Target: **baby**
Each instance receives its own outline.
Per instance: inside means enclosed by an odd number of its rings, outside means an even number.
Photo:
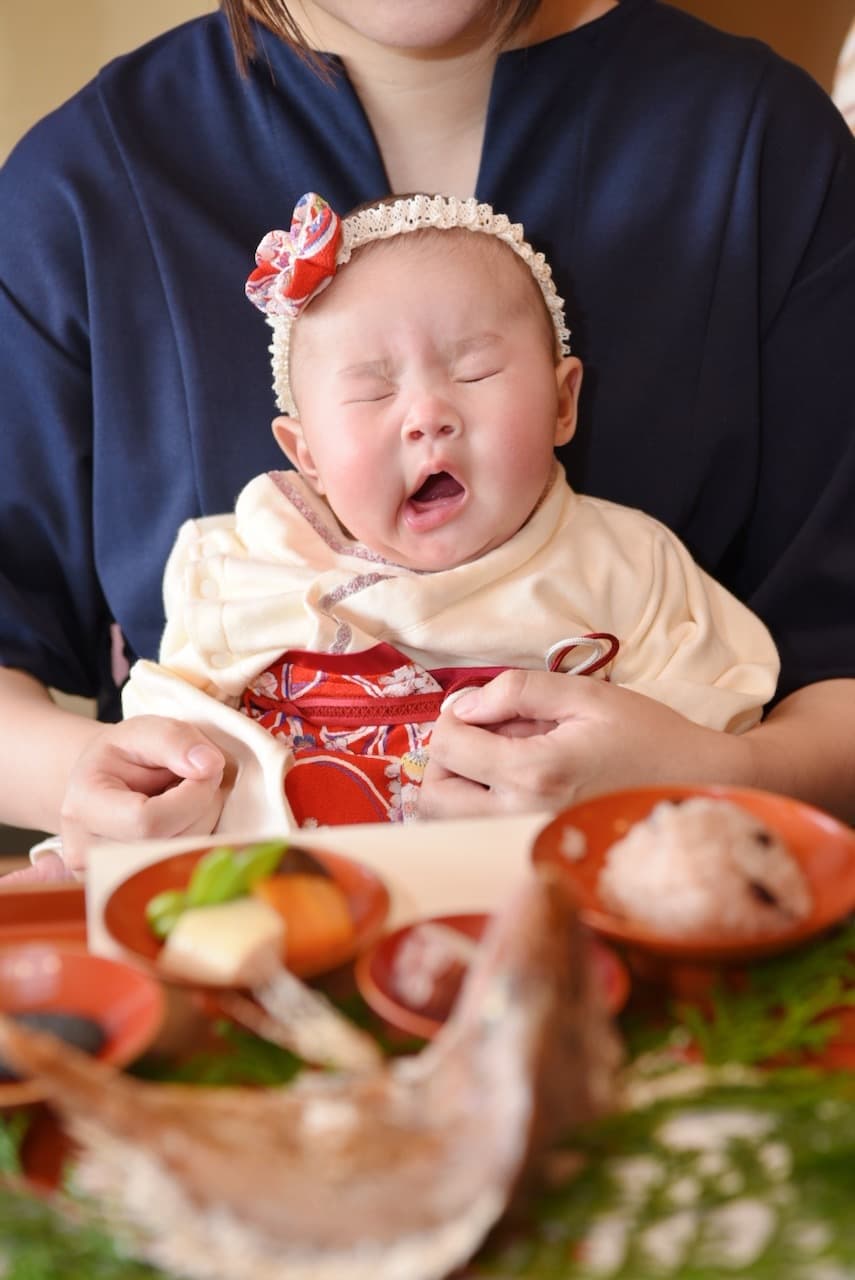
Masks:
[[[297,203],[289,232],[270,232],[260,244],[246,293],[270,320],[277,416],[272,432],[295,468],[259,476],[245,487],[233,513],[184,524],[164,574],[167,622],[158,663],[137,662],[125,691],[125,713],[175,715],[197,722],[235,763],[219,828],[281,831],[298,825],[407,819],[415,816],[432,726],[448,696],[513,667],[538,667],[613,681],[666,703],[699,724],[737,733],[755,724],[776,689],[777,651],[762,622],[698,567],[682,544],[661,524],[639,512],[572,492],[552,450],[574,436],[582,375],[548,263],[524,239],[522,227],[477,201],[424,195],[384,201],[340,219],[323,199],[310,193]]]

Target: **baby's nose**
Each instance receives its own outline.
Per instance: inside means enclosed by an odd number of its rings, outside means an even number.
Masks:
[[[417,441],[423,438],[457,437],[462,431],[462,420],[455,407],[444,398],[430,396],[421,398],[412,403],[404,421],[402,429],[402,436],[405,441]]]

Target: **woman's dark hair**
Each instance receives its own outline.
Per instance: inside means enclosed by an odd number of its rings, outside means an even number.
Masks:
[[[220,7],[227,18],[239,66],[244,73],[249,63],[256,53],[256,45],[251,20],[257,19],[266,25],[280,38],[324,72],[325,67],[306,43],[305,39],[289,11],[286,0],[220,0]],[[541,0],[493,0],[494,10],[492,24],[498,38],[505,39],[528,21],[540,7]]]

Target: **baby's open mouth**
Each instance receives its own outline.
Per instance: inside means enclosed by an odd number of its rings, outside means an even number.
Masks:
[[[441,528],[457,518],[469,501],[466,486],[445,469],[428,474],[403,505],[402,517],[406,526],[416,535],[425,535]]]
[[[444,500],[455,498],[463,492],[463,486],[451,475],[446,470],[428,476],[419,488],[411,496],[409,501],[419,508]]]

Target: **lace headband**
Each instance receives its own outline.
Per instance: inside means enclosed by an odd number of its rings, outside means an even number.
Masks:
[[[293,323],[307,304],[329,285],[338,270],[348,262],[354,250],[367,243],[427,228],[442,230],[459,228],[491,235],[503,241],[526,263],[543,296],[553,324],[560,352],[566,356],[570,351],[563,300],[557,293],[549,264],[524,238],[523,226],[496,212],[488,204],[452,197],[419,195],[369,207],[340,219],[327,202],[315,193],[307,193],[296,203],[289,231],[273,230],[263,238],[256,252],[256,267],[246,282],[246,296],[265,314],[274,332],[271,347],[274,392],[279,410],[291,416],[297,414],[290,387],[290,343]]]

